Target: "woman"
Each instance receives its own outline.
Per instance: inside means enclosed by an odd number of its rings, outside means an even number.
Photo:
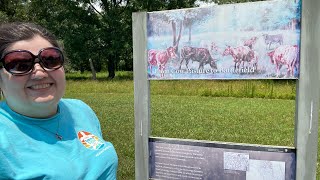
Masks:
[[[66,84],[63,64],[64,60],[63,54],[53,35],[40,26],[30,23],[8,23],[0,26],[0,55],[2,66],[0,70],[0,87],[6,100],[0,103],[0,179],[108,179],[112,180],[116,179],[116,173],[118,162],[117,155],[112,143],[103,141],[99,122],[93,110],[80,100],[70,99],[62,99]]]

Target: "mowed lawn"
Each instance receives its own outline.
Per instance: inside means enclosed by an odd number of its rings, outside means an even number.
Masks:
[[[294,142],[295,86],[295,81],[256,81],[223,81],[186,80],[182,81],[150,81],[151,99],[151,114],[152,136],[216,141],[285,146],[294,146]],[[133,80],[125,74],[117,74],[116,80],[106,80],[105,75],[99,74],[96,81],[90,80],[90,74],[67,74],[67,89],[65,98],[75,98],[83,100],[93,108],[100,120],[104,139],[113,143],[117,151],[119,159],[118,180],[125,180],[135,179],[134,170],[134,94]],[[317,177],[320,171],[318,167],[317,172]]]

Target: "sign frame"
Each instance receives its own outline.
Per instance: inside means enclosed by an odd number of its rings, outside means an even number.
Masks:
[[[301,38],[300,59],[300,76],[297,82],[295,121],[295,142],[294,146],[297,150],[296,155],[296,180],[302,180],[309,179],[316,180],[317,155],[318,149],[318,128],[320,88],[320,83],[318,83],[320,79],[320,53],[319,49],[320,45],[319,37],[320,31],[320,11],[317,10],[320,8],[320,1],[316,0],[302,0]],[[135,12],[132,17],[133,23],[133,46],[134,90],[135,135],[135,177],[139,180],[145,180],[149,179],[149,148],[148,144],[151,130],[150,121],[150,86],[147,74],[147,29],[146,12]]]

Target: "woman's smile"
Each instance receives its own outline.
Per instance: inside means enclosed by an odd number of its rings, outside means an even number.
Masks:
[[[44,83],[42,84],[38,84],[32,85],[26,88],[28,88],[33,90],[37,90],[46,89],[52,86],[54,84],[52,83]]]

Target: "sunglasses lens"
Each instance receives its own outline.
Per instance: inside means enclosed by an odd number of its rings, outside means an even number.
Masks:
[[[62,52],[58,49],[54,48],[47,48],[42,51],[39,56],[42,62],[43,66],[49,70],[52,70],[60,68],[63,64],[64,60]]]
[[[15,74],[22,74],[26,73],[32,69],[33,63],[33,58],[31,54],[27,52],[23,52],[13,52],[6,55],[3,59],[4,64],[4,68],[9,72]]]
[[[40,60],[40,64],[44,69],[48,71],[52,71],[58,69],[63,66],[64,60],[63,54],[60,49],[54,47],[50,47],[41,50],[38,56],[33,55],[31,52],[24,50],[20,50],[9,52],[4,56],[1,60],[5,69],[12,74],[17,75],[24,75],[30,73],[34,66],[38,61],[36,61],[36,57]]]

